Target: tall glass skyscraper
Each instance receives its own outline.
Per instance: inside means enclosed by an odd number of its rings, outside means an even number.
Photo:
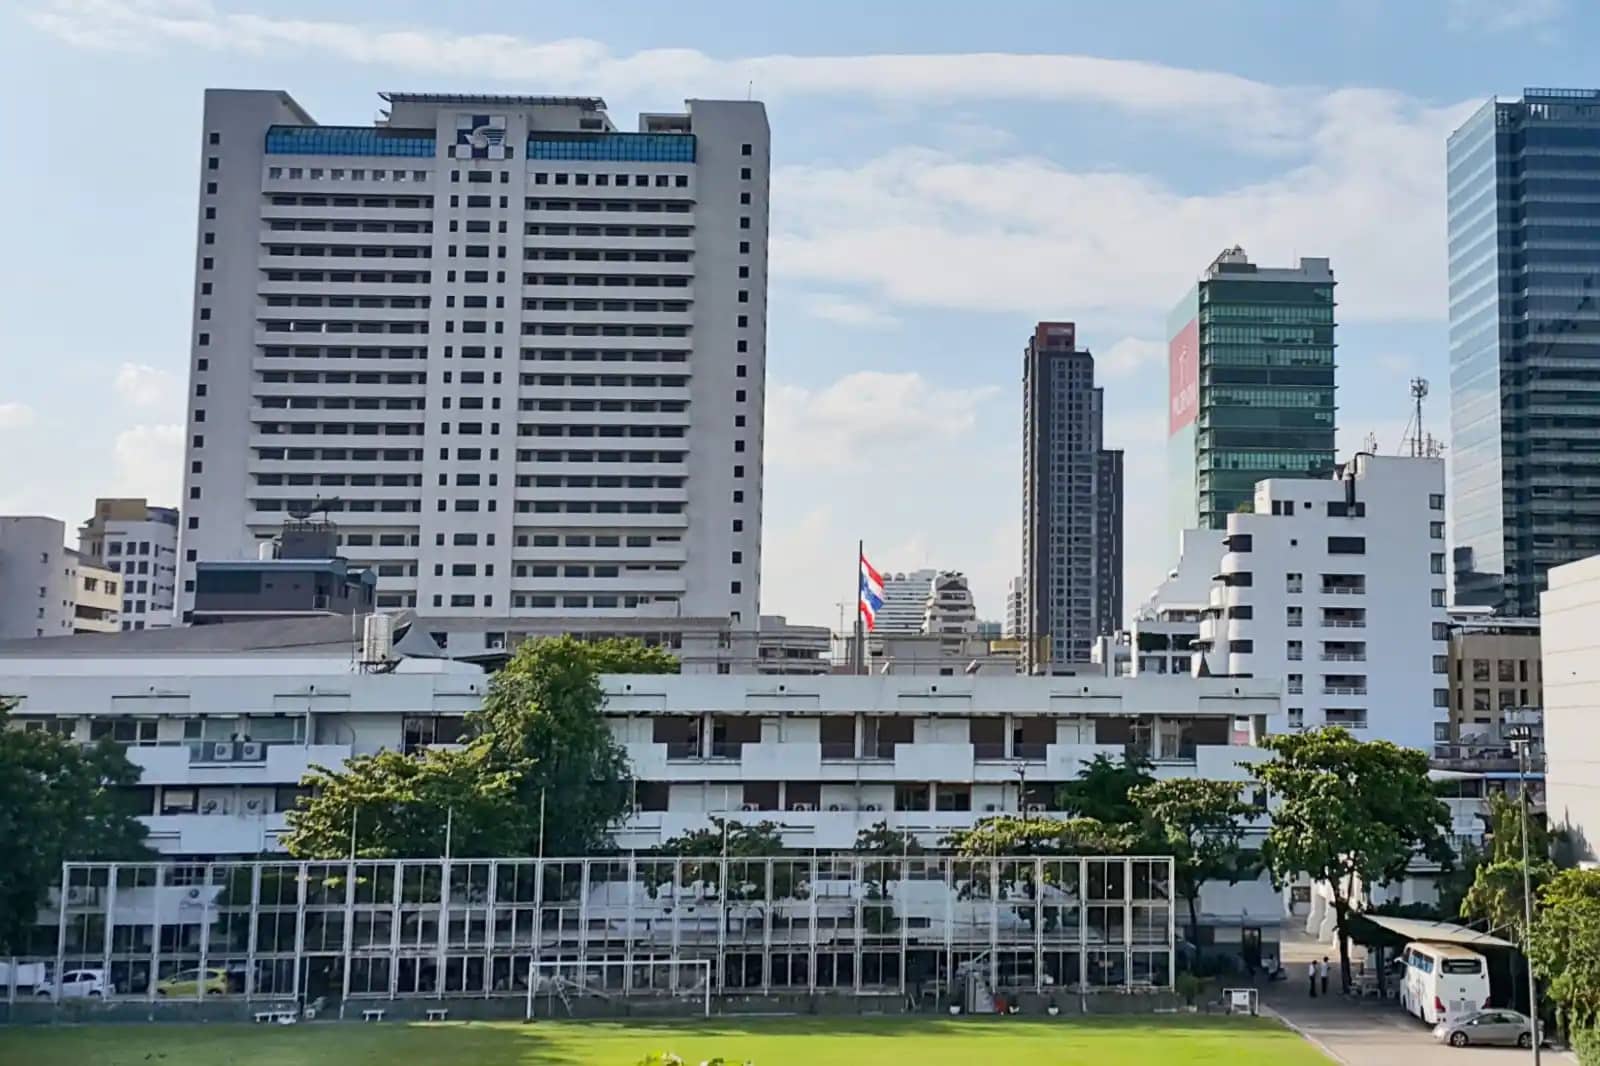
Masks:
[[[1600,224],[1600,90],[1526,89],[1521,100],[1485,103],[1448,141],[1449,329],[1451,364],[1451,482],[1456,602],[1498,607],[1507,614],[1534,615],[1549,567],[1600,552]]]
[[[1325,476],[1333,470],[1335,442],[1335,282],[1328,258],[1302,258],[1294,268],[1267,268],[1251,263],[1241,247],[1222,251],[1169,316],[1169,524],[1174,546],[1183,528],[1225,528],[1227,516],[1253,500],[1256,482],[1268,478]]]

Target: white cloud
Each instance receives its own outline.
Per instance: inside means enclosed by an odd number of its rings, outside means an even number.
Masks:
[[[845,325],[879,329],[898,326],[899,320],[876,306],[833,294],[818,294],[808,299],[805,305],[808,312],[814,317]]]
[[[920,461],[917,447],[932,440],[947,442],[972,432],[978,406],[998,392],[998,388],[954,389],[938,388],[917,372],[893,373],[857,371],[820,390],[782,383],[769,389],[766,416],[768,466],[785,464],[847,466],[868,460]]]
[[[0,403],[0,430],[19,429],[32,425],[35,419],[35,414],[32,408],[25,404],[17,402]]]
[[[1480,31],[1495,32],[1519,30],[1543,26],[1561,17],[1565,10],[1565,0],[1448,0],[1447,24],[1452,31]]]
[[[779,168],[774,176],[773,272],[780,277],[859,285],[895,304],[1056,315],[1066,299],[1080,323],[1108,316],[1159,315],[1189,287],[1199,269],[1225,247],[1241,243],[1258,264],[1290,264],[1300,256],[1329,256],[1340,279],[1341,320],[1437,319],[1445,309],[1443,232],[1438,215],[1444,192],[1443,143],[1463,109],[1425,108],[1395,93],[1341,90],[1321,100],[1308,162],[1248,185],[1188,195],[1148,175],[1065,168],[1046,159],[1023,157],[976,162],[925,149],[902,147],[858,166],[803,165]]]
[[[535,84],[545,92],[650,93],[738,98],[752,85],[759,99],[818,94],[866,97],[883,102],[944,105],[974,101],[1031,100],[1087,104],[1223,127],[1241,142],[1272,150],[1289,149],[1307,131],[1303,96],[1229,73],[1179,68],[1156,63],[1075,55],[996,53],[829,56],[772,55],[719,60],[694,49],[648,49],[620,56],[592,38],[538,41],[505,34],[460,34],[437,28],[388,29],[375,25],[221,11],[206,0],[46,0],[29,14],[33,25],[75,47],[123,51],[154,51],[182,47],[257,55],[281,53],[397,68],[420,73]]]
[[[168,372],[144,364],[122,363],[113,382],[116,391],[123,400],[134,407],[144,409],[171,407],[177,404],[181,395],[181,388],[176,378]]]
[[[184,447],[184,427],[176,424],[137,425],[118,434],[113,445],[113,461],[117,476],[117,495],[144,496],[156,501],[176,500],[180,494]]]
[[[1167,357],[1167,346],[1162,342],[1130,336],[1119,340],[1102,352],[1095,354],[1095,365],[1097,376],[1112,378],[1123,378],[1142,374],[1165,364]]]

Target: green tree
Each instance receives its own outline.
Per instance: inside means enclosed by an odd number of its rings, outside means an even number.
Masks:
[[[128,761],[125,750],[108,739],[87,747],[53,733],[13,729],[9,716],[14,705],[0,700],[0,841],[4,841],[4,856],[0,860],[0,955],[22,951],[51,886],[59,881],[63,861],[135,860],[151,857],[144,843],[146,829],[136,818],[129,801],[130,790],[138,783],[139,770]]]
[[[728,923],[732,923],[739,912],[759,911],[764,905],[782,900],[807,898],[808,889],[799,876],[794,863],[780,862],[772,866],[770,901],[767,894],[767,868],[764,859],[784,855],[781,827],[769,819],[750,825],[713,816],[708,818],[709,827],[685,832],[668,839],[648,853],[652,856],[704,861],[686,861],[681,864],[681,889],[699,883],[711,894],[720,894],[728,907]],[[673,876],[672,868],[659,862],[644,865],[641,878],[652,899]]]
[[[1401,878],[1418,852],[1447,866],[1452,857],[1443,835],[1450,813],[1435,794],[1428,776],[1428,758],[1421,752],[1382,741],[1362,742],[1340,727],[1267,737],[1262,743],[1275,757],[1254,767],[1255,777],[1279,799],[1262,853],[1275,881],[1280,885],[1300,874],[1328,884],[1332,895],[1340,945],[1342,984],[1349,988],[1348,922],[1357,881],[1364,888]]]
[[[1223,879],[1233,883],[1251,874],[1250,854],[1241,847],[1245,819],[1257,813],[1256,808],[1240,799],[1239,783],[1193,778],[1173,778],[1134,788],[1130,797],[1144,812],[1150,835],[1161,849],[1173,855],[1177,891],[1187,902],[1191,942],[1198,944],[1198,898],[1204,882]]]
[[[941,842],[963,857],[1021,855],[1087,855],[1124,854],[1134,849],[1138,834],[1128,825],[1110,825],[1098,819],[1085,817],[1068,819],[1002,814],[981,819],[969,828],[952,831]]]
[[[870,905],[862,911],[867,933],[882,936],[898,931],[899,921],[888,891],[889,880],[902,866],[893,860],[924,854],[924,849],[914,834],[889,827],[886,821],[880,821],[867,828],[859,830],[853,850],[866,859],[862,865],[865,901]]]
[[[1472,883],[1462,900],[1460,912],[1463,916],[1484,921],[1489,931],[1508,930],[1520,944],[1526,940],[1522,848],[1522,811],[1519,803],[1498,792],[1492,797],[1489,819],[1489,851],[1486,859],[1477,865]],[[1550,837],[1542,819],[1529,813],[1529,878],[1536,891],[1555,875],[1555,864],[1549,859]]]
[[[631,806],[630,770],[625,752],[615,741],[601,713],[604,699],[598,676],[603,673],[677,673],[678,663],[668,652],[628,638],[590,642],[563,636],[525,641],[491,681],[482,709],[469,715],[469,726],[487,749],[486,766],[516,774],[517,803],[532,817],[530,834],[514,852],[579,856],[608,845],[611,830]]]
[[[1141,820],[1141,811],[1130,795],[1133,790],[1153,783],[1154,779],[1149,762],[1141,756],[1133,755],[1116,760],[1104,755],[1097,755],[1081,769],[1076,779],[1060,786],[1055,795],[1059,808],[1080,818],[1094,819],[1106,824],[1138,824]]]
[[[1562,1024],[1569,1031],[1595,1027],[1600,1020],[1600,870],[1567,869],[1554,874],[1539,892],[1539,905],[1528,947],[1537,974],[1546,981],[1547,994],[1556,1005]]]
[[[360,858],[414,858],[443,856],[448,825],[451,855],[464,858],[515,854],[524,846],[529,828],[528,812],[518,804],[516,773],[492,766],[488,746],[476,741],[462,750],[432,748],[410,755],[391,750],[354,757],[337,770],[317,766],[303,781],[311,789],[287,815],[288,831],[282,841],[291,854],[300,858],[340,858],[350,856],[352,845]]]

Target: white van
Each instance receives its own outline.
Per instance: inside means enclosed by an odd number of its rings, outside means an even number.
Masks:
[[[1402,957],[1406,967],[1400,990],[1400,1000],[1403,1008],[1430,1025],[1455,1021],[1487,1008],[1490,997],[1490,985],[1486,960],[1483,956],[1459,945],[1421,942],[1406,944]]]

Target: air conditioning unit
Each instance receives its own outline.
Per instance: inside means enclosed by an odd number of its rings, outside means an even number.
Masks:
[[[739,810],[748,812],[761,810],[759,804],[753,803],[742,803]]]
[[[834,803],[828,805],[828,811],[833,812],[839,812],[845,810],[841,804]]]
[[[264,801],[260,798],[252,798],[246,800],[244,805],[246,812],[253,814],[258,814],[262,812],[264,805]]]
[[[811,812],[815,809],[812,804],[804,802],[798,802],[791,805],[791,811],[798,812]]]
[[[260,742],[243,742],[240,747],[240,760],[245,761],[261,761],[264,757],[264,745]]]
[[[224,762],[233,761],[233,743],[229,741],[216,741],[211,744],[211,761]]]
[[[874,803],[863,803],[860,809],[864,811],[870,811],[874,812],[883,810],[882,809],[881,805]]]
[[[1000,810],[1000,805],[993,803],[984,804],[984,812],[996,812]]]
[[[87,886],[69,886],[66,892],[67,901],[68,905],[83,905],[92,902],[93,897],[91,888]]]
[[[212,814],[217,813],[220,805],[218,800],[211,799],[205,801],[201,807],[201,814]]]
[[[1029,813],[1043,813],[1046,809],[1045,805],[1040,803],[1031,803],[1026,805],[1026,811]]]

